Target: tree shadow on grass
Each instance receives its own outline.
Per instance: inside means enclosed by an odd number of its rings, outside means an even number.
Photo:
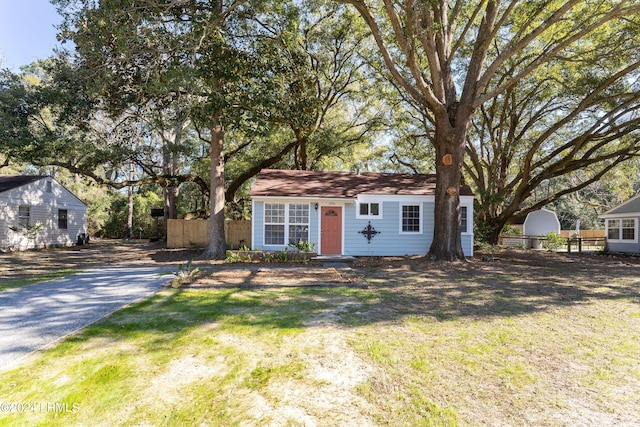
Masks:
[[[123,310],[90,327],[78,339],[84,339],[98,335],[117,340],[147,332],[154,336],[152,346],[161,347],[174,345],[177,339],[202,326],[224,331],[257,334],[274,330],[296,333],[312,328],[328,326],[346,328],[375,323],[401,321],[408,317],[430,317],[440,321],[520,316],[561,307],[579,306],[603,301],[628,300],[634,302],[640,301],[640,282],[637,278],[640,267],[631,265],[608,267],[573,262],[548,264],[541,263],[521,264],[510,262],[488,264],[477,262],[445,264],[425,262],[410,266],[398,264],[381,268],[359,270],[370,284],[368,289],[341,287],[255,287],[251,288],[239,287],[214,290],[172,290]]]
[[[553,263],[535,262],[529,263],[509,262],[488,264],[477,261],[447,265],[425,262],[421,265],[381,270],[370,275],[369,279],[380,296],[377,302],[368,305],[366,322],[386,321],[414,315],[430,316],[440,320],[451,320],[466,317],[477,318],[503,316],[515,316],[548,310],[557,307],[575,306],[605,300],[621,300],[640,301],[640,282],[637,278],[640,266],[622,263],[594,264],[578,259],[559,260],[553,257]]]

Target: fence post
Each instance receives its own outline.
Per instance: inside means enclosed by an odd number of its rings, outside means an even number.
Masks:
[[[568,238],[567,241],[567,249],[568,253],[571,253],[571,243],[572,239],[570,238]]]
[[[578,249],[579,253],[582,253],[582,238],[580,237],[578,237]]]

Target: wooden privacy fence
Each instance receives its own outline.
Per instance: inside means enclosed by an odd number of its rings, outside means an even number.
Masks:
[[[209,242],[209,220],[193,220],[169,219],[167,222],[167,248],[203,248],[207,246]],[[251,248],[251,221],[247,220],[225,220],[225,233],[227,244],[229,249],[238,249],[243,246]]]

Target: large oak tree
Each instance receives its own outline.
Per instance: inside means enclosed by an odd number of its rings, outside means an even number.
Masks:
[[[592,43],[611,29],[636,25],[640,8],[636,1],[624,0],[599,1],[573,0],[561,2],[549,0],[527,1],[469,0],[392,1],[342,0],[354,6],[371,30],[388,71],[399,88],[418,106],[425,119],[433,128],[432,143],[435,151],[437,181],[435,201],[435,221],[434,238],[428,254],[431,258],[451,260],[463,258],[459,229],[459,195],[465,151],[473,117],[481,107],[504,96],[521,81],[542,70],[558,58],[569,57],[578,59],[593,49]],[[638,67],[637,57],[629,56],[627,62],[614,63],[602,72],[613,74]],[[635,32],[620,40],[620,49],[638,51],[640,42]],[[508,68],[513,71],[507,74],[503,71]]]

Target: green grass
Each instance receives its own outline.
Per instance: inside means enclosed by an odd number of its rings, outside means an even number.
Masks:
[[[640,418],[640,298],[640,289],[634,269],[610,279],[574,268],[566,281],[553,270],[539,268],[549,276],[543,281],[527,280],[518,267],[507,266],[504,273],[482,272],[392,275],[377,269],[368,289],[332,288],[296,288],[201,290],[170,289],[117,313],[71,337],[20,368],[0,374],[0,402],[59,403],[78,412],[0,413],[0,426],[42,425],[47,426],[100,425],[304,425],[409,425],[432,426],[483,425],[569,425],[596,419],[604,424],[632,424]]]
[[[55,279],[62,278],[76,274],[83,270],[77,269],[64,269],[40,275],[37,277],[28,278],[24,279],[18,279],[4,280],[0,281],[0,291],[17,288],[33,284]]]

